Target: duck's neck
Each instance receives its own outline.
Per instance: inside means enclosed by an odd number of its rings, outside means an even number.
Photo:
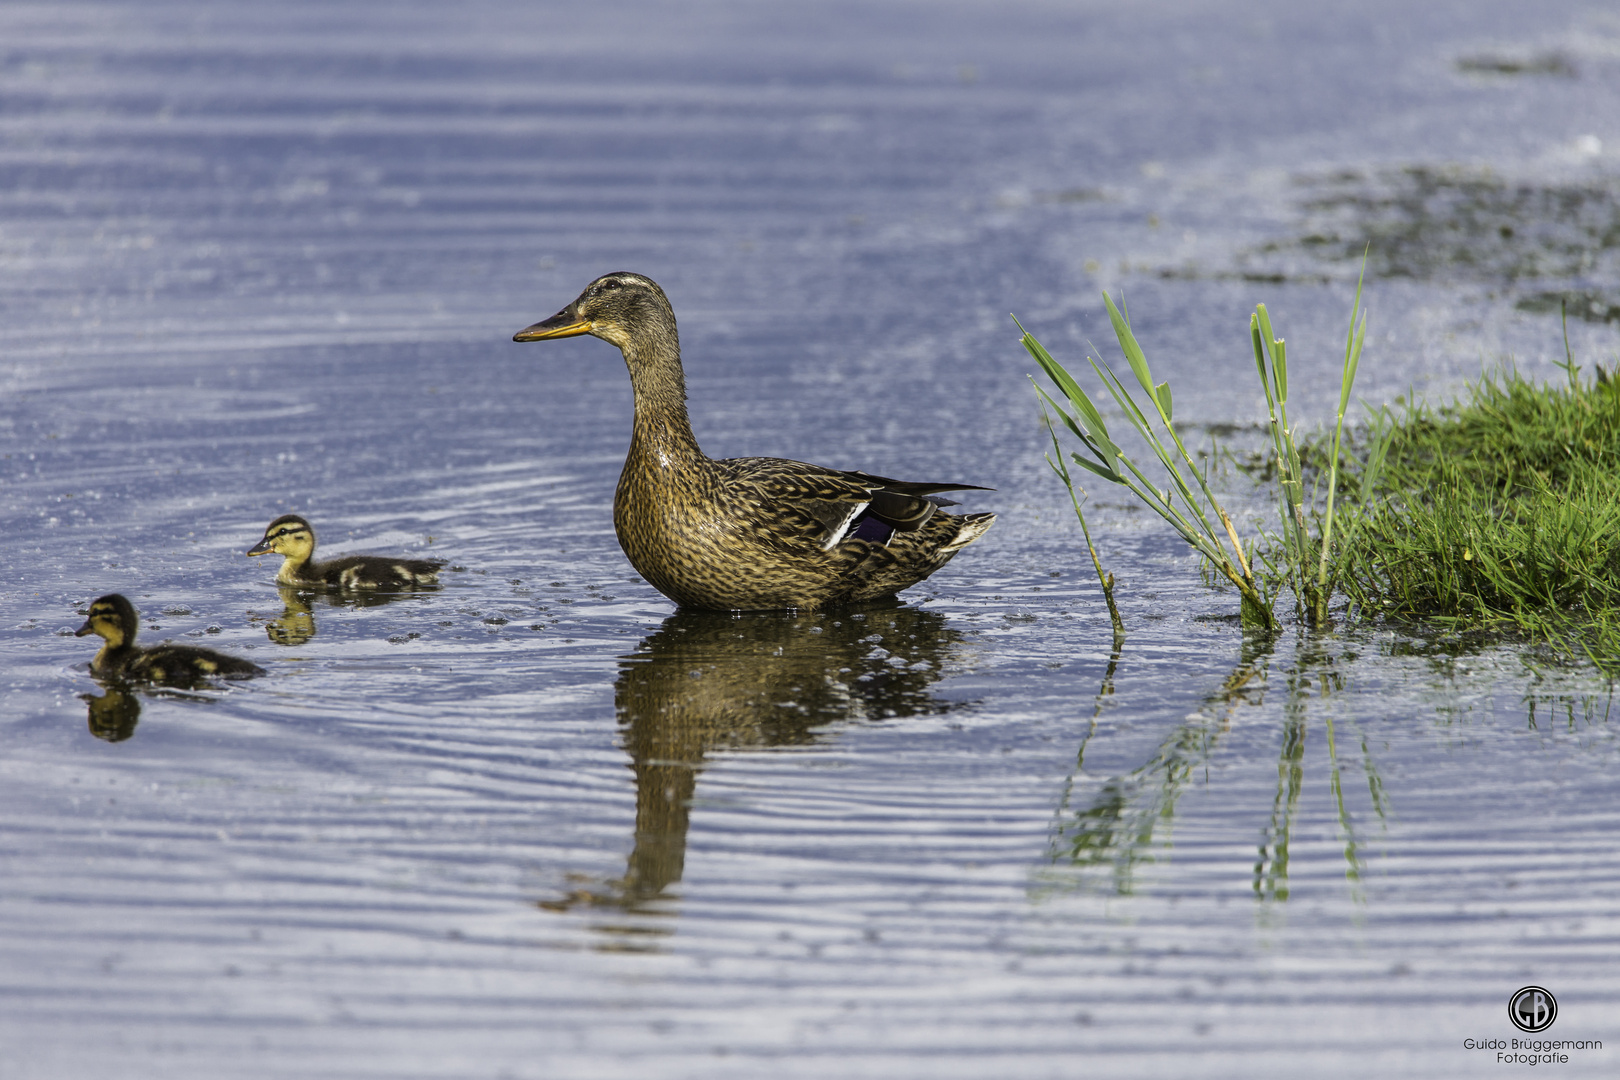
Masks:
[[[284,560],[277,574],[277,582],[284,585],[296,585],[301,580],[301,576],[313,560],[314,550],[314,545],[312,544],[307,552],[299,553],[283,553]]]
[[[90,665],[92,672],[97,673],[119,669],[128,658],[137,652],[131,640],[126,639],[118,642],[105,641],[93,658]]]
[[[632,379],[635,407],[633,434],[628,463],[655,469],[676,469],[703,460],[704,456],[692,432],[686,406],[686,394],[678,341],[671,326],[667,331],[626,343],[622,349]]]

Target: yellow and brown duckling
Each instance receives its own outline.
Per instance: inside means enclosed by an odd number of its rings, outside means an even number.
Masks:
[[[617,536],[632,565],[649,583],[681,606],[714,609],[810,609],[888,597],[928,577],[991,527],[995,514],[952,515],[939,511],[952,503],[937,492],[983,489],[973,485],[907,482],[777,458],[710,459],[699,447],[689,423],[675,316],[662,288],[642,275],[621,272],[600,277],[561,312],[514,335],[521,342],[591,334],[621,349],[635,389],[632,440],[613,504]]]
[[[199,647],[166,643],[144,649],[136,646],[135,639],[139,625],[137,613],[130,602],[122,594],[108,594],[92,602],[87,620],[75,633],[80,637],[94,633],[105,641],[91,662],[91,672],[98,677],[152,682],[188,687],[210,677],[243,678],[266,674],[263,669],[247,660]]]
[[[437,560],[410,559],[362,555],[342,556],[319,563],[313,561],[316,542],[314,530],[303,517],[286,513],[269,524],[261,541],[245,553],[250,557],[274,552],[285,557],[276,579],[282,585],[296,587],[320,587],[347,590],[403,590],[437,586],[437,576],[444,563]]]

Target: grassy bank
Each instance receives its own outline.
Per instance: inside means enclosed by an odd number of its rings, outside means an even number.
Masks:
[[[1366,512],[1354,549],[1346,552],[1340,586],[1350,603],[1362,611],[1460,629],[1506,630],[1578,655],[1584,654],[1610,674],[1620,673],[1620,381],[1598,368],[1594,378],[1580,379],[1571,364],[1567,383],[1535,386],[1513,369],[1482,377],[1459,403],[1435,409],[1421,404],[1383,413],[1374,434],[1386,440],[1382,469],[1368,486],[1360,460],[1347,461],[1352,497]]]
[[[1318,439],[1303,438],[1289,419],[1286,346],[1273,332],[1264,304],[1250,317],[1251,340],[1266,404],[1270,446],[1249,471],[1278,490],[1278,529],[1245,542],[1173,424],[1171,386],[1156,382],[1124,312],[1104,297],[1113,328],[1137,385],[1134,391],[1104,362],[1088,356],[1088,365],[1128,427],[1151,454],[1140,463],[1115,440],[1093,396],[1026,331],[1020,340],[1060,393],[1037,388],[1053,441],[1052,466],[1070,491],[1083,527],[1082,492],[1064,457],[1095,478],[1127,488],[1202,554],[1207,570],[1239,591],[1244,625],[1270,633],[1278,627],[1274,603],[1285,592],[1292,592],[1296,617],[1310,626],[1325,626],[1333,614],[1396,619],[1445,629],[1510,633],[1620,674],[1620,378],[1600,368],[1587,380],[1570,358],[1565,381],[1536,386],[1511,368],[1481,378],[1457,404],[1436,408],[1419,403],[1381,411],[1350,448],[1343,425],[1365,333],[1358,292],[1347,336],[1335,429]],[[1124,629],[1112,597],[1114,583],[1086,528],[1086,540],[1119,635]],[[1058,429],[1071,433],[1086,451],[1063,453]],[[1170,484],[1162,489],[1150,476],[1154,465]]]

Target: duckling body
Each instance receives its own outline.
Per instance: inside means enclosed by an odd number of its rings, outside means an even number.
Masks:
[[[121,594],[108,594],[93,601],[87,620],[75,633],[80,637],[93,633],[103,638],[104,644],[91,662],[91,672],[100,677],[144,681],[180,686],[190,686],[211,677],[242,678],[266,674],[263,669],[247,660],[199,647],[166,643],[143,649],[134,644],[139,624],[137,615],[131,603]]]
[[[318,563],[313,560],[317,540],[312,526],[300,516],[288,513],[270,522],[260,542],[246,552],[250,557],[274,552],[285,556],[276,581],[283,586],[328,588],[346,590],[401,590],[436,586],[438,573],[444,564],[440,561],[360,555],[344,556]]]
[[[614,522],[620,544],[634,567],[649,583],[681,606],[714,609],[809,609],[887,598],[929,576],[991,527],[995,514],[950,515],[939,511],[950,503],[937,492],[977,489],[973,485],[905,482],[779,458],[710,459],[700,448],[690,428],[674,313],[660,286],[639,274],[617,273],[601,277],[560,313],[515,335],[522,342],[590,333],[619,347],[630,371],[636,400],[631,445],[615,496]]]

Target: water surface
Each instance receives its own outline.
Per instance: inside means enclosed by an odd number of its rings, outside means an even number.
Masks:
[[[1010,310],[1066,361],[1108,343],[1099,290],[1119,291],[1194,437],[1241,440],[1259,412],[1245,317],[1263,299],[1288,340],[1311,416],[1328,414],[1361,239],[1383,240],[1360,392],[1375,405],[1412,390],[1441,400],[1502,355],[1545,377],[1564,350],[1546,295],[1586,296],[1569,333],[1579,358],[1612,364],[1619,283],[1605,229],[1615,216],[1620,23],[1600,4],[1315,7],[1167,2],[1138,5],[539,6],[57,5],[0,9],[0,564],[4,569],[0,1074],[265,1077],[666,1076],[1477,1075],[1499,1066],[1464,1038],[1508,1038],[1507,996],[1529,982],[1559,995],[1558,1037],[1620,1041],[1616,746],[1611,685],[1531,651],[1373,624],[1245,641],[1231,594],[1205,588],[1186,549],[1111,492],[1094,491],[1094,524],[1131,632],[1116,650],[1064,491],[1051,477]],[[616,351],[593,339],[515,346],[509,336],[616,268],[657,278],[680,316],[696,433],[715,455],[781,454],[889,475],[993,485],[965,507],[1001,513],[994,531],[898,605],[815,615],[678,614],[623,561],[608,512],[629,429],[629,384]],[[266,679],[207,693],[120,692],[88,677],[89,645],[69,635],[90,598],[125,591],[143,612],[142,640],[203,641],[269,667]],[[326,547],[449,559],[443,590],[364,602],[283,593],[246,549],[284,511],[308,515]],[[1612,1075],[1613,1051],[1573,1053],[1569,1072]],[[1268,509],[1228,475],[1248,523]]]

